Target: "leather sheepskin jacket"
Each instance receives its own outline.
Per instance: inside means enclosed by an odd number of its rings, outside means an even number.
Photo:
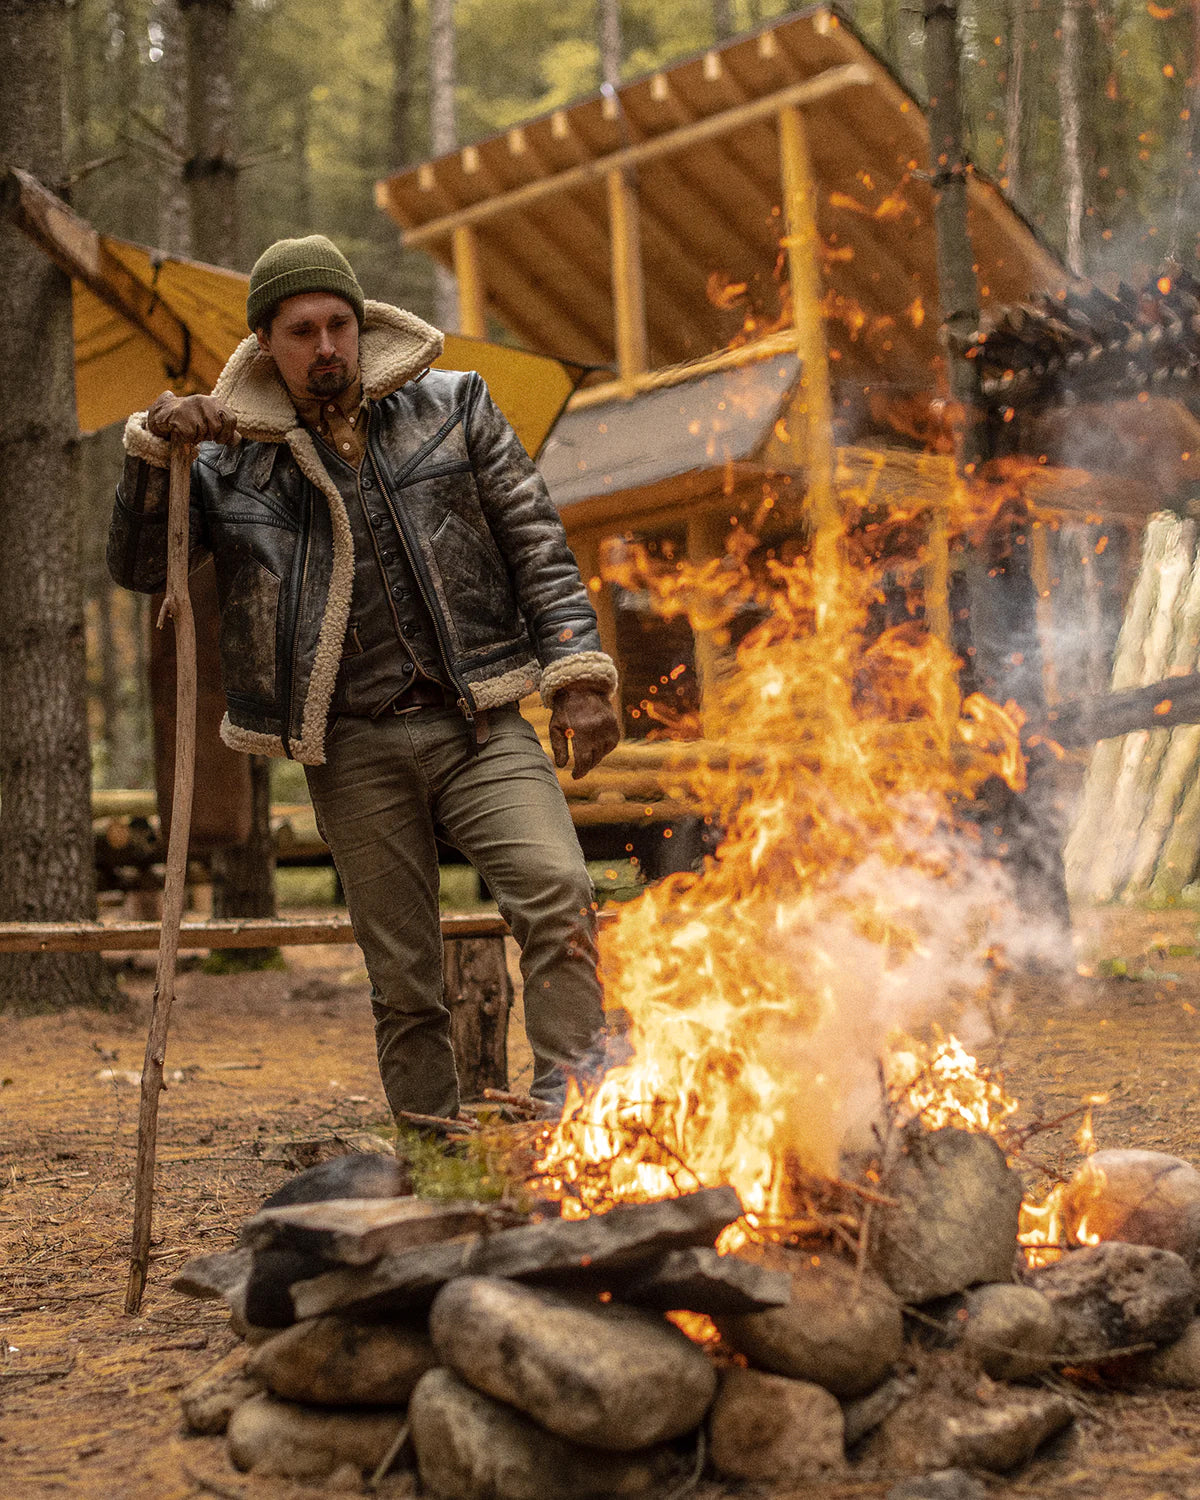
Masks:
[[[596,617],[542,478],[478,375],[428,369],[441,350],[441,334],[407,311],[368,301],[359,348],[364,392],[371,404],[368,446],[436,631],[442,660],[465,716],[515,701],[539,687],[545,703],[566,686],[613,691],[616,670],[599,645]],[[240,437],[232,446],[202,443],[191,472],[191,564],[213,555],[220,603],[222,680],[228,704],[221,737],[234,749],[321,764],[330,703],[347,630],[354,572],[353,542],[346,507],[271,360],[250,336],[234,352],[212,392],[237,418]],[[126,468],[117,495],[108,544],[109,571],[118,583],[141,592],[158,592],[165,584],[169,445],[149,432],[141,412],[126,425]]]

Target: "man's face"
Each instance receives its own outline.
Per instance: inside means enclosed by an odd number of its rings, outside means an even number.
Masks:
[[[358,372],[359,348],[359,328],[351,303],[332,293],[312,292],[285,298],[277,307],[269,332],[261,328],[255,332],[261,348],[272,357],[292,396],[303,398],[336,398],[351,385]]]

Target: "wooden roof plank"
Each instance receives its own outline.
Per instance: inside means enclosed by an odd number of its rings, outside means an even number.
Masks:
[[[532,182],[491,199],[479,199],[465,204],[453,214],[405,230],[405,242],[414,245],[423,245],[442,238],[461,223],[477,223],[501,213],[525,207],[529,203],[569,187],[603,178],[610,171],[630,169],[654,157],[683,149],[687,145],[723,137],[753,119],[768,116],[788,105],[809,102],[842,88],[860,86],[870,81],[864,67],[851,63],[722,114],[695,120],[692,124],[642,142],[617,149],[550,178]]]

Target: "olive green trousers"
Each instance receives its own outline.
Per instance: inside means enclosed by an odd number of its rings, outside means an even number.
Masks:
[[[474,749],[462,716],[454,708],[424,707],[375,719],[343,716],[330,727],[324,765],[305,767],[320,830],[330,847],[370,978],[380,1072],[391,1110],[450,1116],[458,1112],[459,1096],[443,982],[436,835],[461,851],[485,880],[520,946],[526,1030],[535,1060],[532,1094],[551,1104],[561,1103],[567,1074],[594,1061],[603,1025],[601,992],[596,970],[595,913],[592,887],[562,790],[533,729],[514,705],[490,711],[488,741]]]

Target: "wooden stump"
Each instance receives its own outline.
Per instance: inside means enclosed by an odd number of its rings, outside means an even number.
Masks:
[[[508,1090],[507,1032],[514,993],[506,962],[505,939],[501,937],[449,939],[444,943],[444,982],[446,1003],[451,1013],[451,1038],[459,1075],[461,1096],[466,1100],[483,1098],[484,1089]]]

